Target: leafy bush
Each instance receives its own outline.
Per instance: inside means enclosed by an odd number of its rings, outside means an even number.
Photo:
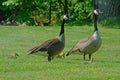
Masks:
[[[4,17],[0,17],[0,21],[2,21],[4,19],[8,21],[13,21],[11,20],[17,21],[23,23],[21,22],[25,22],[30,25],[39,25],[49,22],[49,10],[50,4],[49,6],[50,1],[49,3],[50,0],[37,0],[31,1],[25,0],[27,1],[21,0],[1,0],[0,3],[1,1],[0,5],[3,5],[1,6],[0,7],[0,11],[1,11],[0,15],[4,15]],[[69,8],[69,13],[72,19],[72,20],[81,21],[81,20],[84,21],[91,21],[92,19],[92,6],[91,1],[93,0],[74,0],[70,1],[68,0]],[[57,0],[51,0],[52,6],[52,14],[51,19],[53,24],[54,23],[57,21],[60,21],[61,20],[61,16],[63,13],[63,9],[62,5],[59,4]],[[61,0],[63,1],[65,0]]]
[[[70,8],[70,10],[71,8],[70,13],[75,20],[81,20],[88,21],[92,20],[92,2],[91,4],[92,0],[84,0],[86,1],[82,0],[78,0],[80,1],[74,2]]]

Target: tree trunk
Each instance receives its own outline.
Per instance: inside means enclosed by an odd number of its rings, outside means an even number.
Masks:
[[[48,24],[51,24],[51,0],[49,0],[49,20]]]
[[[65,14],[68,14],[68,0],[65,0],[64,3],[65,3],[64,10]]]
[[[68,14],[68,0],[64,0],[64,2],[61,1],[63,0],[58,0],[59,3],[62,4],[64,12],[62,13],[67,14]]]

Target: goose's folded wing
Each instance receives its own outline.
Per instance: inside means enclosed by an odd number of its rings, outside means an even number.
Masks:
[[[40,45],[33,48],[27,51],[30,53],[33,53],[39,51],[47,51],[47,48],[57,39],[55,38],[56,39],[51,39],[44,42]]]
[[[91,37],[87,37],[81,40],[80,41],[79,43],[86,43],[90,38]]]
[[[43,44],[41,44],[37,50],[47,51],[49,47],[53,46],[54,45],[59,41],[58,38],[53,39],[45,41]]]
[[[71,48],[79,48],[80,45],[86,43],[89,39],[91,37],[87,37],[81,40],[74,46]]]

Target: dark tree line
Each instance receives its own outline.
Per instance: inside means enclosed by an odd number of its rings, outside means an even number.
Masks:
[[[93,17],[92,15],[93,11],[93,5],[92,0],[0,0],[0,22],[3,22],[3,25],[6,22],[12,22],[12,24],[16,24],[24,23],[24,22],[29,25],[48,25],[53,24],[61,20],[61,16],[62,16],[64,12],[66,13],[67,13],[71,16],[71,20],[78,21],[83,21],[87,22],[92,21]],[[96,0],[99,7],[104,13],[103,14],[99,16],[100,21],[101,20],[105,19],[109,17],[120,17],[120,0]],[[69,12],[66,12],[64,11],[68,11]],[[68,5],[65,5],[66,4]]]
[[[35,1],[28,0],[1,0],[0,3],[0,15],[3,15],[1,16],[0,17],[0,22],[2,21],[6,21],[6,22],[10,21],[15,22],[13,21],[17,22],[16,21],[20,23],[26,22],[27,24],[32,25],[44,25],[48,24],[47,25],[56,23],[57,21],[61,20],[61,16],[63,15],[63,12],[68,13],[69,11],[69,14],[73,20],[77,21],[78,20],[90,21],[92,19],[90,14],[91,12],[92,7],[91,2],[93,0],[71,0],[73,1],[65,0],[33,0]],[[67,11],[66,8],[67,10],[68,8],[68,12],[64,12]],[[12,1],[12,3],[10,2]],[[68,5],[65,5],[66,4]]]

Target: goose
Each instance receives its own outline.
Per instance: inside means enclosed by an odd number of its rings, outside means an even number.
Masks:
[[[61,53],[63,50],[65,46],[65,40],[64,27],[65,22],[69,17],[66,13],[63,17],[61,25],[61,29],[58,37],[53,39],[48,40],[44,42],[40,45],[33,48],[27,51],[30,52],[27,54],[33,54],[34,53],[46,51],[48,55],[48,61],[51,61],[54,57],[55,56]]]
[[[12,59],[16,59],[18,57],[16,56],[20,56],[16,53],[13,54],[8,56],[7,58]]]
[[[95,5],[95,0],[94,2],[94,17],[93,15],[94,19],[94,32],[92,36],[85,38],[81,40],[67,52],[66,56],[67,56],[76,51],[80,51],[78,52],[82,53],[84,61],[85,59],[85,57],[88,53],[89,57],[89,60],[93,59],[91,57],[93,53],[97,51],[100,47],[102,42],[102,40],[99,34],[99,32],[97,26],[97,19],[99,14],[102,13],[97,7],[96,3]]]

